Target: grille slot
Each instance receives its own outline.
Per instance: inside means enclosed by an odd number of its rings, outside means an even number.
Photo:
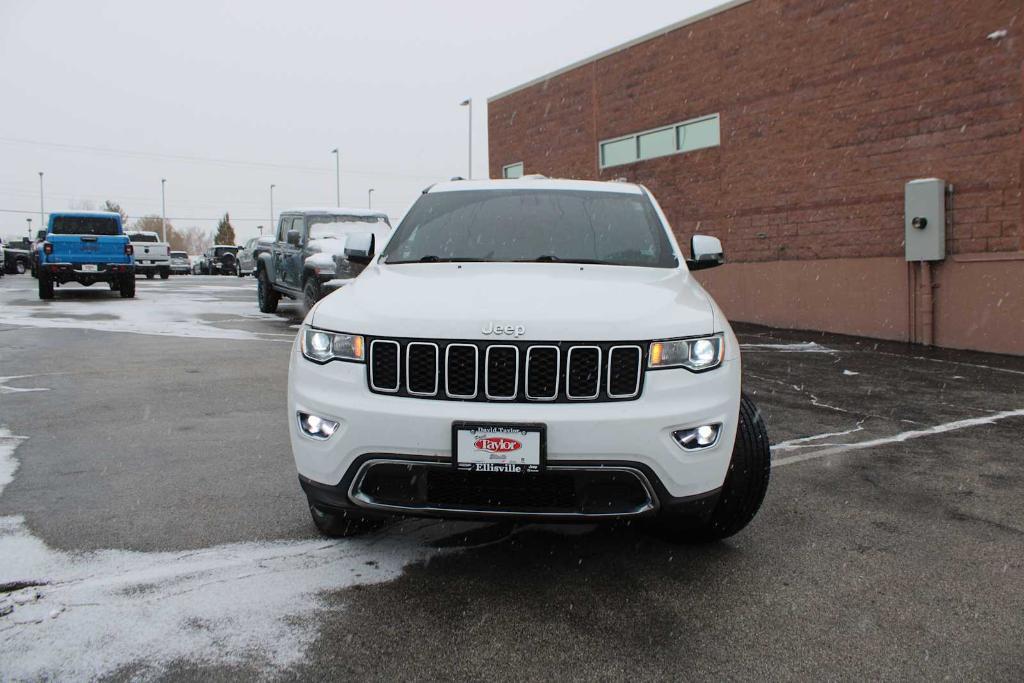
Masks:
[[[432,396],[437,394],[438,386],[438,348],[436,344],[425,342],[411,342],[406,345],[406,377],[407,391],[411,394],[422,396]]]
[[[469,344],[450,344],[446,349],[445,386],[446,393],[450,398],[465,399],[472,399],[476,397],[478,392],[478,372],[479,354],[476,346]]]
[[[398,342],[387,340],[375,340],[370,344],[371,356],[369,380],[371,388],[377,391],[387,393],[396,393],[399,389],[399,367],[400,347]]]
[[[600,392],[601,350],[598,346],[575,346],[569,350],[567,364],[566,393],[571,400],[592,400],[598,397]]]
[[[423,399],[492,402],[542,402],[561,403],[586,401],[605,402],[634,400],[642,394],[646,361],[643,344],[630,342],[523,342],[512,340],[496,343],[480,340],[372,339],[368,340],[367,381],[371,392]]]
[[[639,346],[615,346],[610,349],[608,356],[607,381],[607,393],[610,398],[627,398],[635,396],[639,393],[641,374],[642,350]]]
[[[487,348],[485,363],[485,392],[488,399],[495,400],[514,400],[518,393],[519,367],[519,352],[517,347],[509,345],[492,345]]]
[[[559,390],[560,378],[560,354],[557,346],[532,346],[527,350],[525,393],[529,400],[549,401],[557,399]]]

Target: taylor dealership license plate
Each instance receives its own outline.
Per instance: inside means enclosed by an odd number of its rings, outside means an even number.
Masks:
[[[98,272],[98,266],[94,264],[82,264],[82,272]]]
[[[456,422],[453,426],[453,459],[457,467],[462,470],[481,472],[520,473],[538,473],[544,466],[546,444],[545,426],[541,424],[491,424]]]

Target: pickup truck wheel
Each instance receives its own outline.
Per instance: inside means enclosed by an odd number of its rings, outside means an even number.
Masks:
[[[151,272],[146,272],[145,277],[146,275],[146,279],[150,280],[154,279],[155,275],[155,273]]]
[[[121,278],[119,285],[119,290],[121,298],[134,298],[136,291],[136,284],[134,275],[129,275]]]
[[[322,297],[320,285],[319,281],[315,278],[311,277],[307,281],[303,289],[303,303],[305,312],[309,312],[312,308]]]
[[[743,395],[741,399],[737,434],[730,463],[724,483],[714,508],[706,518],[698,520],[668,516],[658,520],[658,531],[671,540],[686,543],[709,543],[729,537],[740,531],[754,518],[764,499],[768,487],[770,472],[770,451],[767,431],[759,410],[747,396]]]
[[[23,259],[17,259],[15,262],[14,269],[16,274],[23,274],[26,272],[26,268],[25,263]]]
[[[159,275],[160,273],[160,278],[165,280],[169,278],[170,274],[170,273],[169,269],[161,269]]]
[[[317,529],[322,535],[332,538],[342,538],[365,533],[380,527],[382,523],[380,519],[366,517],[357,512],[350,510],[335,512],[328,512],[310,502],[309,507],[312,520]]]
[[[259,270],[257,292],[259,307],[260,311],[264,313],[272,313],[276,312],[280,298],[280,293],[274,290],[267,275],[266,270]]]
[[[54,298],[54,287],[53,282],[45,272],[40,271],[38,279],[38,292],[40,300],[48,300]]]

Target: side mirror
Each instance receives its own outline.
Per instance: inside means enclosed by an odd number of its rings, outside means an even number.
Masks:
[[[373,233],[353,233],[347,236],[344,252],[345,257],[350,261],[355,263],[368,264],[374,255],[375,245],[375,239]]]
[[[691,271],[704,269],[719,266],[725,263],[723,248],[719,239],[711,236],[697,234],[691,237],[691,260],[687,260],[687,266]]]
[[[299,246],[300,242],[301,235],[299,231],[295,230],[289,230],[286,235],[286,240],[289,245],[294,246]]]

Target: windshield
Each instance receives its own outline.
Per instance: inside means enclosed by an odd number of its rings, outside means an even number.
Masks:
[[[51,224],[51,230],[52,234],[116,235],[120,234],[116,218],[97,216],[53,216]]]
[[[134,233],[130,233],[129,237],[132,242],[147,242],[154,243],[159,241],[157,236],[154,234]]]
[[[170,253],[171,257],[178,259],[183,259],[188,257],[186,256],[188,256],[186,252],[175,251]]]
[[[651,202],[641,194],[555,190],[485,190],[446,192],[423,195],[410,210],[384,252],[387,263],[454,261],[555,261],[670,268],[678,266],[670,243]]]
[[[371,232],[375,226],[387,225],[387,219],[382,216],[321,215],[320,215],[318,216],[308,216],[306,220],[309,227],[309,239],[335,239],[354,232]]]

